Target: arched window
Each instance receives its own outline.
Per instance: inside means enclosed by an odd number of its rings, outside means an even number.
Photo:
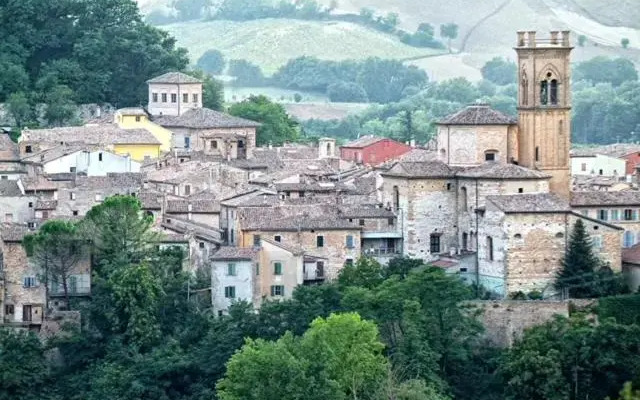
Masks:
[[[547,105],[548,103],[548,82],[545,80],[541,82],[540,87],[540,101],[541,105]]]
[[[468,202],[467,195],[468,197],[467,189],[466,187],[462,187],[461,190],[461,208],[465,211],[467,211],[468,207]]]
[[[492,237],[488,236],[487,235],[486,241],[487,260],[492,261],[494,260],[494,256],[493,241]]]
[[[549,94],[550,92],[549,98],[550,104],[553,105],[557,105],[558,101],[558,83],[556,79],[552,79],[550,83],[550,87]]]

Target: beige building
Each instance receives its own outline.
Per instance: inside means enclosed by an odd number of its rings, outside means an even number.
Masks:
[[[158,116],[179,116],[190,110],[202,108],[202,81],[198,79],[179,72],[170,72],[154,78],[147,81],[149,93],[148,97],[149,101],[147,110],[151,115]]]

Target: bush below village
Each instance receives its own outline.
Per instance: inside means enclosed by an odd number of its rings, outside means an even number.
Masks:
[[[182,253],[176,249],[161,250],[155,246],[158,237],[150,231],[152,220],[142,212],[138,199],[126,196],[113,196],[91,210],[83,220],[73,223],[48,222],[33,239],[25,240],[31,254],[50,251],[52,258],[63,250],[46,246],[56,240],[73,252],[81,242],[93,256],[92,300],[84,304],[70,304],[82,313],[82,325],[65,327],[65,333],[43,343],[31,333],[0,330],[0,399],[213,399],[395,399],[416,400],[477,399],[593,399],[616,398],[626,382],[636,382],[640,374],[640,327],[635,319],[608,318],[612,311],[604,311],[598,324],[592,315],[577,313],[531,329],[510,349],[493,348],[486,341],[474,307],[466,301],[474,298],[473,290],[454,277],[414,259],[393,259],[386,268],[366,257],[346,266],[336,282],[298,288],[290,300],[266,302],[257,314],[245,301],[233,304],[227,316],[213,317],[206,301],[189,295],[189,288],[199,288],[198,280],[182,271]],[[627,385],[624,399],[633,393]]]

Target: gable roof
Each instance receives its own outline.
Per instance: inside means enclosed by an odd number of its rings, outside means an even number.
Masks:
[[[340,147],[349,148],[363,148],[371,145],[381,141],[387,139],[387,138],[370,135],[366,135],[361,137]]]
[[[63,127],[47,129],[25,130],[22,133],[21,141],[30,142],[61,143],[74,143],[97,144],[103,145],[110,144],[161,144],[157,138],[150,132],[144,129],[123,129],[114,124],[102,124],[100,125],[92,125]]]
[[[171,84],[184,83],[202,83],[202,81],[196,78],[186,74],[179,72],[169,72],[151,79],[147,80],[147,83],[167,83]]]
[[[0,132],[0,161],[19,161],[20,159],[18,148],[17,144],[10,139],[9,135],[4,133]]]
[[[453,114],[446,117],[437,123],[441,125],[513,125],[517,123],[515,119],[491,108],[486,104],[473,104]]]
[[[640,205],[640,191],[617,191],[613,192],[605,191],[587,191],[571,192],[571,205],[575,207],[594,206],[636,206]]]
[[[542,172],[530,169],[510,163],[502,163],[493,161],[489,161],[479,166],[470,167],[456,173],[456,176],[464,178],[475,178],[498,179],[550,179],[551,176]]]
[[[155,118],[154,122],[164,127],[175,127],[201,129],[212,128],[235,128],[258,127],[262,124],[247,119],[241,118],[206,108],[199,108],[195,109],[191,109],[179,116],[160,116]]]
[[[22,242],[24,237],[29,231],[27,227],[23,225],[13,224],[2,224],[0,227],[0,236],[4,242]]]
[[[567,213],[571,211],[568,202],[555,194],[549,193],[540,193],[536,194],[525,194],[505,195],[487,196],[487,200],[494,204],[496,207],[506,214],[515,213]]]
[[[445,163],[441,161],[424,161],[410,162],[402,161],[394,164],[388,171],[383,173],[384,176],[412,178],[452,178],[455,174],[455,170]]]
[[[216,253],[212,255],[210,259],[215,261],[234,260],[256,260],[259,250],[254,248],[246,248],[227,246],[222,246]]]

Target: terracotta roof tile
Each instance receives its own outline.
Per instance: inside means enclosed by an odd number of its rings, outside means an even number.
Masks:
[[[177,127],[198,129],[215,128],[232,128],[255,127],[260,127],[259,123],[247,119],[241,118],[206,108],[200,108],[198,109],[192,109],[179,116],[161,116],[154,119],[154,122],[164,127]]]
[[[622,262],[624,263],[640,265],[640,243],[639,243],[629,248],[622,248]]]
[[[91,125],[32,130],[25,130],[22,132],[21,141],[30,142],[61,143],[80,143],[101,145],[110,144],[161,144],[156,137],[150,132],[144,129],[122,129],[114,124],[104,124],[102,125]]]
[[[629,190],[631,191],[617,191],[613,192],[603,191],[579,191],[571,193],[571,205],[575,207],[586,206],[636,206],[640,205],[640,191]]]
[[[0,132],[0,161],[19,161],[20,159],[19,152],[17,144],[13,142],[7,134]]]
[[[538,194],[521,194],[509,195],[487,196],[487,200],[494,204],[499,209],[505,213],[562,213],[571,211],[568,202],[555,194],[549,193],[540,193]]]
[[[474,104],[476,105],[471,105],[449,116],[438,122],[440,125],[513,125],[517,123],[515,119],[500,112],[492,109],[488,105],[482,104]]]
[[[485,162],[483,165],[467,168],[456,173],[456,176],[466,178],[508,179],[549,179],[550,175],[544,173],[539,171],[533,170],[520,166],[508,163],[507,164],[498,162]]]
[[[2,224],[0,227],[0,236],[4,242],[21,242],[25,235],[29,233],[29,229],[25,225],[11,224]]]
[[[392,166],[388,171],[383,173],[382,175],[411,178],[451,178],[455,176],[455,169],[440,161],[420,161],[418,162],[399,162]]]
[[[11,180],[0,180],[0,196],[7,197],[18,197],[22,195],[22,192],[19,186],[17,181]]]
[[[202,83],[202,81],[196,78],[186,74],[179,72],[170,72],[153,78],[148,80],[147,83],[173,83],[171,84],[180,83]]]
[[[243,248],[239,247],[223,246],[216,253],[211,256],[211,260],[217,261],[232,260],[256,260],[259,252],[259,250],[254,248]]]
[[[386,139],[388,138],[374,136],[372,135],[368,135],[359,138],[346,144],[340,147],[351,148],[363,148],[371,145]]]

